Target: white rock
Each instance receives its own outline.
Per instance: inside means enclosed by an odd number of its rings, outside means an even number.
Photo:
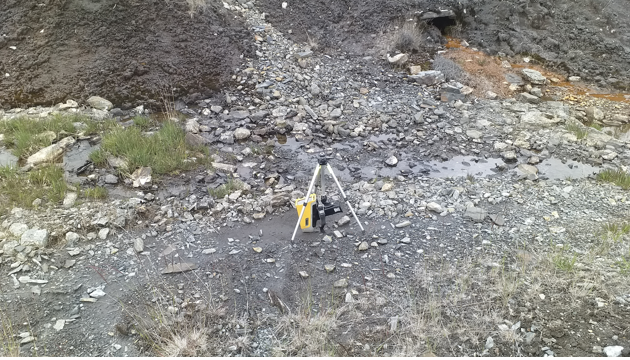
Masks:
[[[237,128],[234,132],[234,138],[238,140],[243,140],[249,138],[251,134],[250,130],[249,130],[245,128]]]
[[[608,347],[604,347],[603,351],[606,355],[608,357],[617,357],[621,356],[621,352],[622,352],[624,348],[621,346],[606,346]]]
[[[65,197],[63,201],[63,207],[65,208],[69,208],[73,206],[77,199],[78,195],[76,192],[68,192]]]
[[[67,232],[65,236],[65,238],[67,242],[71,242],[73,243],[79,240],[80,238],[79,234],[78,234],[74,232]]]
[[[65,320],[61,319],[60,319],[56,321],[55,325],[53,325],[53,328],[57,331],[59,331],[63,329],[65,325]]]
[[[110,229],[108,228],[104,228],[100,230],[99,229],[98,235],[99,239],[104,240],[106,239],[110,231]]]
[[[26,224],[20,223],[14,223],[9,227],[9,231],[12,235],[16,237],[20,237],[22,234],[28,230],[28,226]]]
[[[134,250],[138,253],[140,253],[144,251],[144,243],[142,238],[135,238],[134,241]]]
[[[431,202],[427,204],[426,208],[431,211],[438,212],[436,213],[441,213],[443,210],[443,208],[438,204],[434,202]]]
[[[106,295],[106,294],[102,289],[98,289],[98,288],[90,293],[89,292],[90,297],[95,298],[100,298]]]
[[[110,110],[113,106],[113,104],[109,101],[101,97],[97,96],[91,96],[87,101],[88,104],[93,108],[101,110]]]
[[[27,158],[26,164],[35,166],[43,163],[47,163],[52,162],[62,155],[66,148],[74,144],[76,140],[71,136],[69,136],[56,143],[42,149]]]
[[[48,231],[45,229],[31,229],[26,231],[22,234],[20,244],[26,246],[32,246],[36,248],[45,248],[48,243]]]

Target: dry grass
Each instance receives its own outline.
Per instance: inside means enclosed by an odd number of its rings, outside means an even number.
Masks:
[[[275,329],[276,335],[274,346],[276,356],[468,356],[472,354],[483,355],[519,356],[524,342],[523,336],[517,323],[519,319],[514,310],[528,302],[536,307],[554,306],[542,300],[540,294],[545,294],[548,299],[562,299],[568,296],[571,300],[555,306],[577,308],[589,303],[593,297],[611,298],[628,290],[627,285],[620,288],[614,278],[604,284],[599,281],[601,271],[593,268],[586,271],[578,270],[575,261],[587,262],[586,256],[579,257],[563,249],[556,251],[542,251],[538,254],[521,250],[512,260],[482,257],[478,260],[469,259],[452,264],[438,259],[426,259],[416,269],[403,294],[398,291],[399,285],[389,288],[384,281],[381,291],[368,287],[359,292],[357,300],[318,312],[302,311],[280,317]],[[558,254],[572,261],[571,269],[558,265]],[[488,337],[493,337],[496,346],[489,352],[483,349]],[[507,325],[508,329],[503,331],[498,327]],[[302,310],[312,306],[304,303]],[[558,309],[545,308],[551,312]]]
[[[196,14],[199,12],[202,12],[206,10],[208,6],[208,0],[186,0],[186,4],[188,5],[189,11],[191,18]]]
[[[20,346],[19,342],[16,337],[16,334],[14,330],[13,323],[10,317],[8,317],[4,310],[0,309],[0,356],[7,357],[16,357],[20,356]]]

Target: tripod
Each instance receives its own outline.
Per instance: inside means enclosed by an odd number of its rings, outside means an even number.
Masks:
[[[364,234],[365,230],[361,224],[352,207],[326,158],[322,156],[318,160],[318,164],[316,167],[305,198],[296,200],[296,206],[300,214],[298,221],[291,239],[293,241],[297,232],[298,227],[302,224],[302,228],[311,228],[320,219],[320,231],[323,231],[326,221],[326,215],[330,215],[342,212],[341,208],[329,202],[324,194],[325,190],[323,168],[325,166],[337,185],[343,198],[362,231]],[[315,195],[312,191],[318,175],[320,179],[320,188],[321,192],[318,203],[315,205]],[[310,215],[305,223],[301,223],[306,212]]]

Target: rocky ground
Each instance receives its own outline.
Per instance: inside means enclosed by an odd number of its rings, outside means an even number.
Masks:
[[[600,356],[627,355],[630,292],[627,280],[629,266],[627,190],[595,178],[603,169],[626,169],[630,153],[624,125],[629,122],[629,102],[593,97],[568,98],[572,84],[563,75],[522,69],[522,56],[506,54],[496,61],[513,62],[505,85],[510,96],[484,93],[483,98],[472,95],[473,89],[432,70],[409,73],[405,67],[427,59],[418,56],[402,66],[380,57],[348,51],[318,51],[308,39],[294,38],[272,7],[283,9],[283,4],[263,1],[255,6],[226,4],[223,10],[241,18],[256,56],[243,59],[223,97],[201,98],[189,106],[176,101],[188,142],[209,146],[212,156],[211,166],[155,178],[138,187],[131,183],[139,178],[118,176],[113,166],[99,168],[87,162],[87,154],[99,144],[100,136],[81,137],[67,151],[62,164],[70,181],[107,187],[110,197],[101,201],[75,200],[70,191],[62,203],[31,209],[13,208],[0,218],[2,310],[4,353],[28,355],[122,356],[149,355],[271,356],[398,355]],[[329,218],[326,233],[301,233],[290,241],[298,217],[292,203],[304,194],[320,156],[327,156],[366,233],[361,232],[330,177],[325,188],[346,213]],[[100,119],[112,117],[127,127],[132,115],[150,113],[149,106],[127,109],[115,100],[94,99],[45,107],[1,111],[3,120],[25,115],[38,118],[60,113],[81,113]],[[430,46],[449,55],[442,38]],[[0,151],[0,160],[24,165]],[[228,184],[231,190],[223,197],[216,194]],[[296,11],[290,3],[284,11]]]

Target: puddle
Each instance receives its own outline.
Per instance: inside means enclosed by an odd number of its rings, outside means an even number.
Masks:
[[[89,160],[89,155],[95,150],[99,149],[100,145],[92,145],[87,141],[80,141],[73,146],[69,150],[64,153],[62,161],[62,166],[66,174],[67,180],[74,183],[82,183],[85,179],[85,177],[77,175],[77,170],[86,164]]]
[[[434,178],[457,177],[470,175],[479,176],[485,176],[497,174],[496,165],[504,162],[500,159],[496,159],[492,158],[488,159],[482,159],[469,156],[456,156],[450,160],[443,162],[433,161],[428,164],[431,168],[429,176]]]
[[[0,148],[0,167],[9,166],[14,166],[18,164],[18,158],[12,154],[11,153],[10,151],[4,148]]]
[[[77,170],[84,165],[89,161],[89,155],[94,151],[99,149],[101,145],[92,145],[87,141],[80,141],[71,148],[70,150],[66,151],[63,157],[63,169],[68,172],[72,173],[76,173]]]
[[[554,180],[559,179],[557,180],[584,178],[597,173],[601,170],[599,168],[583,163],[572,161],[568,161],[564,163],[560,160],[556,158],[551,158],[543,161],[536,166],[539,170],[539,175],[546,178]]]

